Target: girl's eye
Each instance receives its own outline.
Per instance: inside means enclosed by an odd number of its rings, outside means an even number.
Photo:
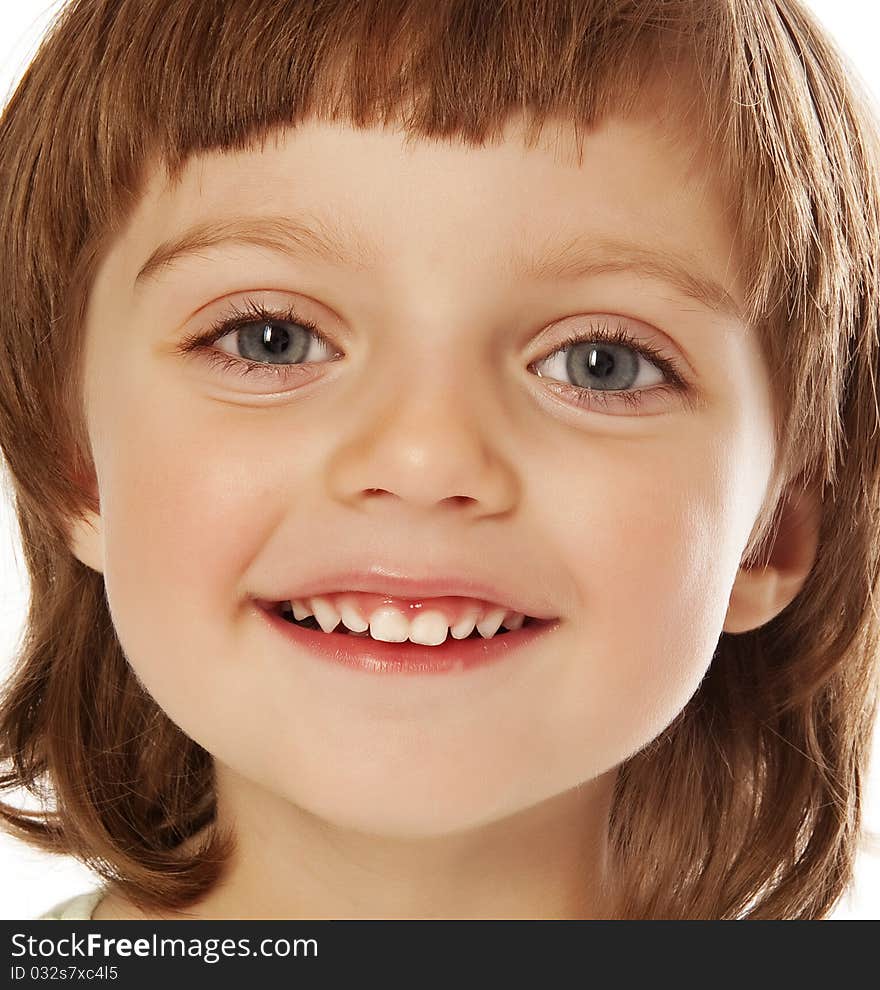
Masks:
[[[567,376],[570,382],[554,380],[553,390],[562,393],[579,405],[604,407],[619,403],[638,410],[647,395],[660,395],[671,392],[687,392],[688,386],[678,371],[675,362],[656,348],[643,342],[636,342],[621,323],[611,330],[606,322],[590,322],[588,331],[581,330],[571,335],[549,355],[529,366],[541,377]]]
[[[570,336],[549,355],[529,366],[555,390],[579,405],[587,407],[614,405],[619,402],[638,411],[646,395],[658,395],[670,392],[688,393],[688,387],[672,359],[650,345],[634,341],[621,322],[612,330],[605,321],[597,321]],[[276,312],[248,298],[244,309],[234,308],[223,316],[206,332],[192,334],[179,345],[179,351],[185,354],[197,352],[222,370],[244,375],[270,376],[276,379],[305,374],[311,363],[337,360],[341,355],[312,321],[299,317],[290,306]],[[211,346],[225,337],[235,337],[236,356]],[[559,381],[556,376],[567,376],[571,382]]]
[[[233,308],[216,322],[208,331],[195,333],[183,340],[179,346],[179,352],[186,354],[197,352],[223,371],[230,371],[244,376],[249,375],[281,377],[300,374],[306,365],[326,360],[333,360],[340,355],[312,321],[300,317],[289,307],[281,311],[271,310],[248,298],[244,309]],[[237,356],[211,346],[227,336],[236,340],[230,341]]]

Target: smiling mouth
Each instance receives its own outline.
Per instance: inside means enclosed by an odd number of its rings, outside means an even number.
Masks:
[[[421,628],[416,638],[399,638],[404,630],[398,625],[384,625],[380,616],[377,630],[352,631],[330,613],[305,615],[305,607],[296,609],[303,617],[298,620],[287,602],[262,600],[258,608],[295,648],[324,661],[373,674],[454,674],[534,655],[531,648],[560,625],[559,618],[546,620],[515,613],[506,616],[514,628],[508,630],[498,624],[497,615],[473,628],[470,614],[458,628],[461,638],[451,635],[451,629],[441,638],[437,629],[432,633]],[[430,642],[420,641],[420,635]]]
[[[275,606],[274,611],[287,622],[305,629],[324,632],[313,614],[301,620],[297,620],[291,612],[282,610],[287,603],[283,601]],[[359,632],[350,631],[341,621],[338,625],[326,635],[345,635],[355,637],[371,639],[369,631]],[[462,638],[461,642],[476,639],[491,639],[510,634],[511,630],[507,629],[502,625],[492,637],[483,637],[476,627],[468,636]],[[549,623],[530,617],[526,617],[521,628],[527,628],[534,625],[544,625]],[[416,645],[407,640],[399,645]],[[383,642],[381,639],[376,642]]]

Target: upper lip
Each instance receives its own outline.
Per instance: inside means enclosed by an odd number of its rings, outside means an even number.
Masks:
[[[435,573],[418,577],[388,568],[373,567],[363,571],[338,571],[293,582],[288,590],[274,596],[256,596],[261,602],[272,605],[282,602],[347,591],[383,594],[393,597],[415,599],[448,596],[471,598],[484,600],[536,619],[551,620],[559,617],[547,604],[514,589],[506,589],[490,581],[477,578],[442,576]]]

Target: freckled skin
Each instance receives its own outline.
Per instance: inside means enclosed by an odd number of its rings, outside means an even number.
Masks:
[[[580,168],[567,127],[528,151],[513,124],[503,143],[481,149],[421,141],[407,148],[400,132],[311,122],[254,152],[207,155],[193,161],[173,192],[154,171],[142,203],[98,272],[87,317],[87,405],[103,514],[73,534],[77,555],[104,574],[114,621],[131,665],[171,719],[217,758],[221,818],[237,823],[242,850],[228,884],[194,909],[202,917],[597,917],[605,817],[617,766],[663,731],[696,691],[722,632],[740,559],[770,481],[773,448],[770,382],[753,334],[664,284],[622,272],[578,282],[527,282],[508,271],[511,249],[595,231],[691,255],[740,300],[721,197],[683,140],[671,142],[644,121],[612,121],[587,134]],[[249,591],[371,551],[418,567],[454,554],[525,590],[541,588],[565,620],[553,636],[510,666],[428,684],[325,669],[285,649],[244,607]],[[674,357],[687,351],[704,405],[690,410],[674,392],[647,402],[641,416],[624,406],[589,411],[555,395],[528,369],[584,317],[613,313]],[[279,385],[245,379],[174,352],[177,341],[247,295],[278,304],[289,302],[320,326],[346,358],[288,383],[288,395],[259,401]],[[360,271],[296,260],[256,247],[234,246],[188,258],[134,294],[133,276],[158,243],[192,223],[231,210],[238,214],[330,209],[359,226],[378,247],[377,264]],[[135,916],[121,900],[108,900],[96,916]],[[537,348],[534,340],[556,320],[565,324]]]

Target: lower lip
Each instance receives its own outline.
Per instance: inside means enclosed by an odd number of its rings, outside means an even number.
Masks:
[[[290,643],[332,663],[380,674],[441,674],[467,671],[517,656],[558,627],[559,620],[537,622],[489,639],[472,639],[456,640],[449,635],[444,643],[436,646],[425,646],[409,642],[387,643],[370,638],[338,633],[326,633],[301,627],[284,619],[267,604],[259,604],[259,611]]]

